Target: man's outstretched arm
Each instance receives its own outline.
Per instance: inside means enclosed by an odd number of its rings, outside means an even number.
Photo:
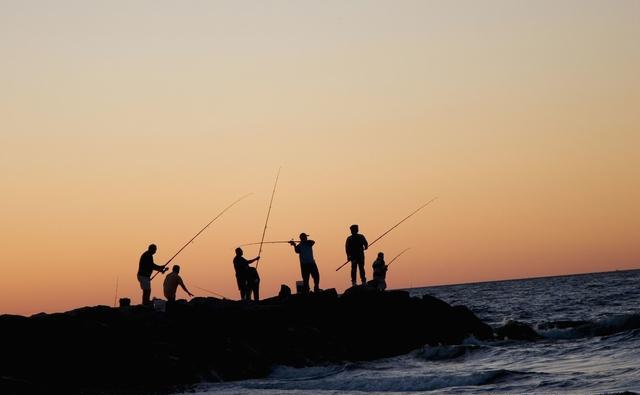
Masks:
[[[190,296],[192,297],[194,296],[186,287],[183,281],[181,279],[180,281],[180,285],[183,290]]]

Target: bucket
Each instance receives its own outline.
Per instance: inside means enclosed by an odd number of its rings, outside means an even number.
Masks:
[[[161,299],[154,299],[153,302],[153,306],[155,311],[161,312],[165,312],[166,310],[166,301]]]

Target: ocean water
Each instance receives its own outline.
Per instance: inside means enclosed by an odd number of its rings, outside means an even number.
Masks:
[[[640,392],[640,270],[604,273],[410,289],[412,295],[430,294],[453,304],[465,304],[489,325],[497,327],[513,319],[530,325],[545,338],[536,342],[519,341],[496,341],[482,342],[469,337],[463,345],[422,348],[401,356],[368,362],[357,362],[304,368],[276,367],[268,378],[235,382],[199,385],[194,389],[197,394],[287,394],[291,395],[376,393],[383,394],[408,394],[425,393],[466,394],[489,393],[494,394],[551,393],[601,394],[627,391]]]

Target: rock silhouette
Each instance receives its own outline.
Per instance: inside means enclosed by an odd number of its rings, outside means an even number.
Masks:
[[[532,341],[542,339],[542,337],[533,329],[527,324],[516,321],[509,321],[504,325],[500,327],[495,329],[495,334],[496,338],[500,339],[509,340],[517,340]]]
[[[113,308],[102,306],[82,308],[64,313],[36,315],[28,318],[19,316],[0,315],[0,325],[2,357],[0,361],[0,390],[2,394],[51,392],[58,390],[67,393],[149,393],[170,391],[185,385],[206,381],[212,382],[265,377],[274,365],[305,366],[342,361],[367,360],[404,354],[425,345],[458,344],[471,335],[481,339],[493,339],[493,330],[464,306],[452,306],[432,296],[412,297],[405,291],[378,292],[364,287],[353,287],[340,296],[333,289],[305,295],[284,295],[257,302],[241,302],[207,298],[177,301],[164,314],[144,306]]]

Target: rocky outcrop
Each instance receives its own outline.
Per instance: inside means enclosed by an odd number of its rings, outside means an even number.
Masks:
[[[495,334],[496,338],[506,340],[515,340],[532,341],[542,339],[542,337],[536,331],[526,324],[516,321],[509,321],[504,325],[495,329]]]
[[[113,308],[102,306],[83,308],[60,314],[38,315],[29,318],[17,316],[0,316],[0,348],[2,355],[0,362],[0,390],[1,394],[51,392],[61,390],[65,393],[151,393],[203,381],[236,380],[266,376],[274,365],[304,366],[349,360],[367,360],[403,354],[425,345],[457,344],[470,335],[480,339],[493,339],[493,331],[464,306],[452,306],[434,297],[412,298],[404,291],[376,292],[364,287],[354,287],[339,297],[334,289],[314,294],[277,297],[255,303],[203,298],[177,302],[164,313],[140,306]]]

